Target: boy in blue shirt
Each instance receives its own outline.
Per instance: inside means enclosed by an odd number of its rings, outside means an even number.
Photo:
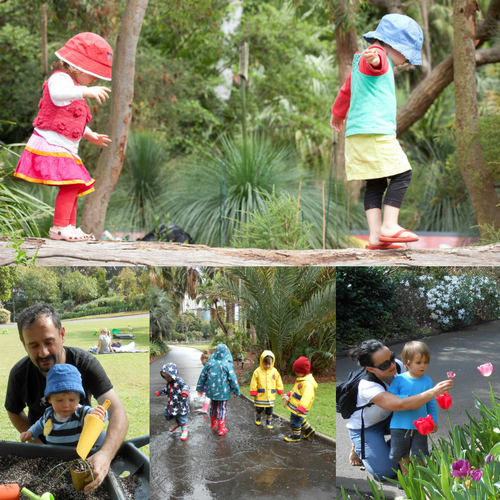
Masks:
[[[433,399],[418,409],[394,412],[391,421],[391,442],[390,459],[398,462],[403,473],[407,473],[410,450],[414,456],[419,456],[421,450],[425,455],[429,455],[427,437],[420,434],[413,423],[417,419],[431,415],[435,423],[432,434],[438,430],[436,401]],[[418,341],[406,343],[403,349],[401,357],[407,373],[395,377],[389,388],[390,392],[402,398],[419,394],[429,389],[433,388],[434,384],[430,378],[424,374],[427,369],[430,359],[430,352],[425,343]]]

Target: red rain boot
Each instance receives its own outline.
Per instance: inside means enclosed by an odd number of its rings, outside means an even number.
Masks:
[[[218,433],[221,437],[222,436],[229,431],[228,430],[225,426],[225,420],[219,420],[219,428]]]
[[[212,416],[211,417],[211,429],[216,429],[217,427],[218,422],[217,421],[216,417]]]

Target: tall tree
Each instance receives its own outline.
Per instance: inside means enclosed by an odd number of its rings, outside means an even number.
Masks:
[[[465,184],[467,188],[482,237],[487,234],[487,226],[496,229],[500,229],[500,211],[498,207],[499,201],[493,183],[492,176],[485,166],[480,142],[478,109],[476,87],[475,35],[476,27],[476,11],[478,7],[476,0],[455,0],[453,17],[454,33],[454,70],[457,154],[459,167]]]
[[[142,24],[149,0],[128,0],[118,33],[113,71],[114,75],[112,88],[113,96],[108,127],[108,134],[113,141],[109,147],[103,150],[100,156],[95,174],[96,182],[95,192],[88,196],[85,202],[81,222],[85,231],[93,233],[98,240],[101,236],[104,228],[104,222],[108,204],[121,172],[126,152],[127,140],[132,118],[132,110],[134,94],[134,82],[136,50]]]

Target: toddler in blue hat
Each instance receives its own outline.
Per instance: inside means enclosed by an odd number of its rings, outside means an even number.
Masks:
[[[399,211],[412,176],[411,166],[396,137],[396,115],[397,109],[393,68],[408,63],[421,66],[422,30],[416,22],[408,16],[397,14],[390,14],[383,17],[376,30],[363,35],[364,39],[371,44],[367,50],[354,54],[351,73],[339,93],[332,108],[331,127],[339,133],[346,123],[345,142],[346,174],[347,180],[366,180],[364,205],[370,231],[368,249],[384,250],[405,247],[394,243],[418,241],[418,237],[398,224]],[[382,200],[385,206],[382,221]]]
[[[46,385],[44,396],[52,406],[46,409],[42,417],[32,426],[26,432],[22,432],[20,438],[23,443],[31,439],[36,438],[43,433],[48,444],[77,447],[83,427],[85,414],[93,414],[104,420],[108,414],[100,404],[95,409],[90,406],[84,406],[79,403],[80,399],[86,397],[82,382],[81,374],[75,366],[68,364],[56,364],[48,372],[46,378]],[[104,442],[105,432],[103,431],[97,440],[95,446],[100,448]]]

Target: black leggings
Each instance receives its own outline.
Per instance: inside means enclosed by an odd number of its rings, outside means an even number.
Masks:
[[[255,407],[256,411],[259,415],[265,410],[266,415],[269,416],[273,414],[273,407]]]
[[[364,201],[365,211],[371,209],[381,209],[384,193],[386,190],[384,205],[388,205],[393,207],[400,208],[412,177],[412,170],[408,171],[388,177],[367,180]]]

